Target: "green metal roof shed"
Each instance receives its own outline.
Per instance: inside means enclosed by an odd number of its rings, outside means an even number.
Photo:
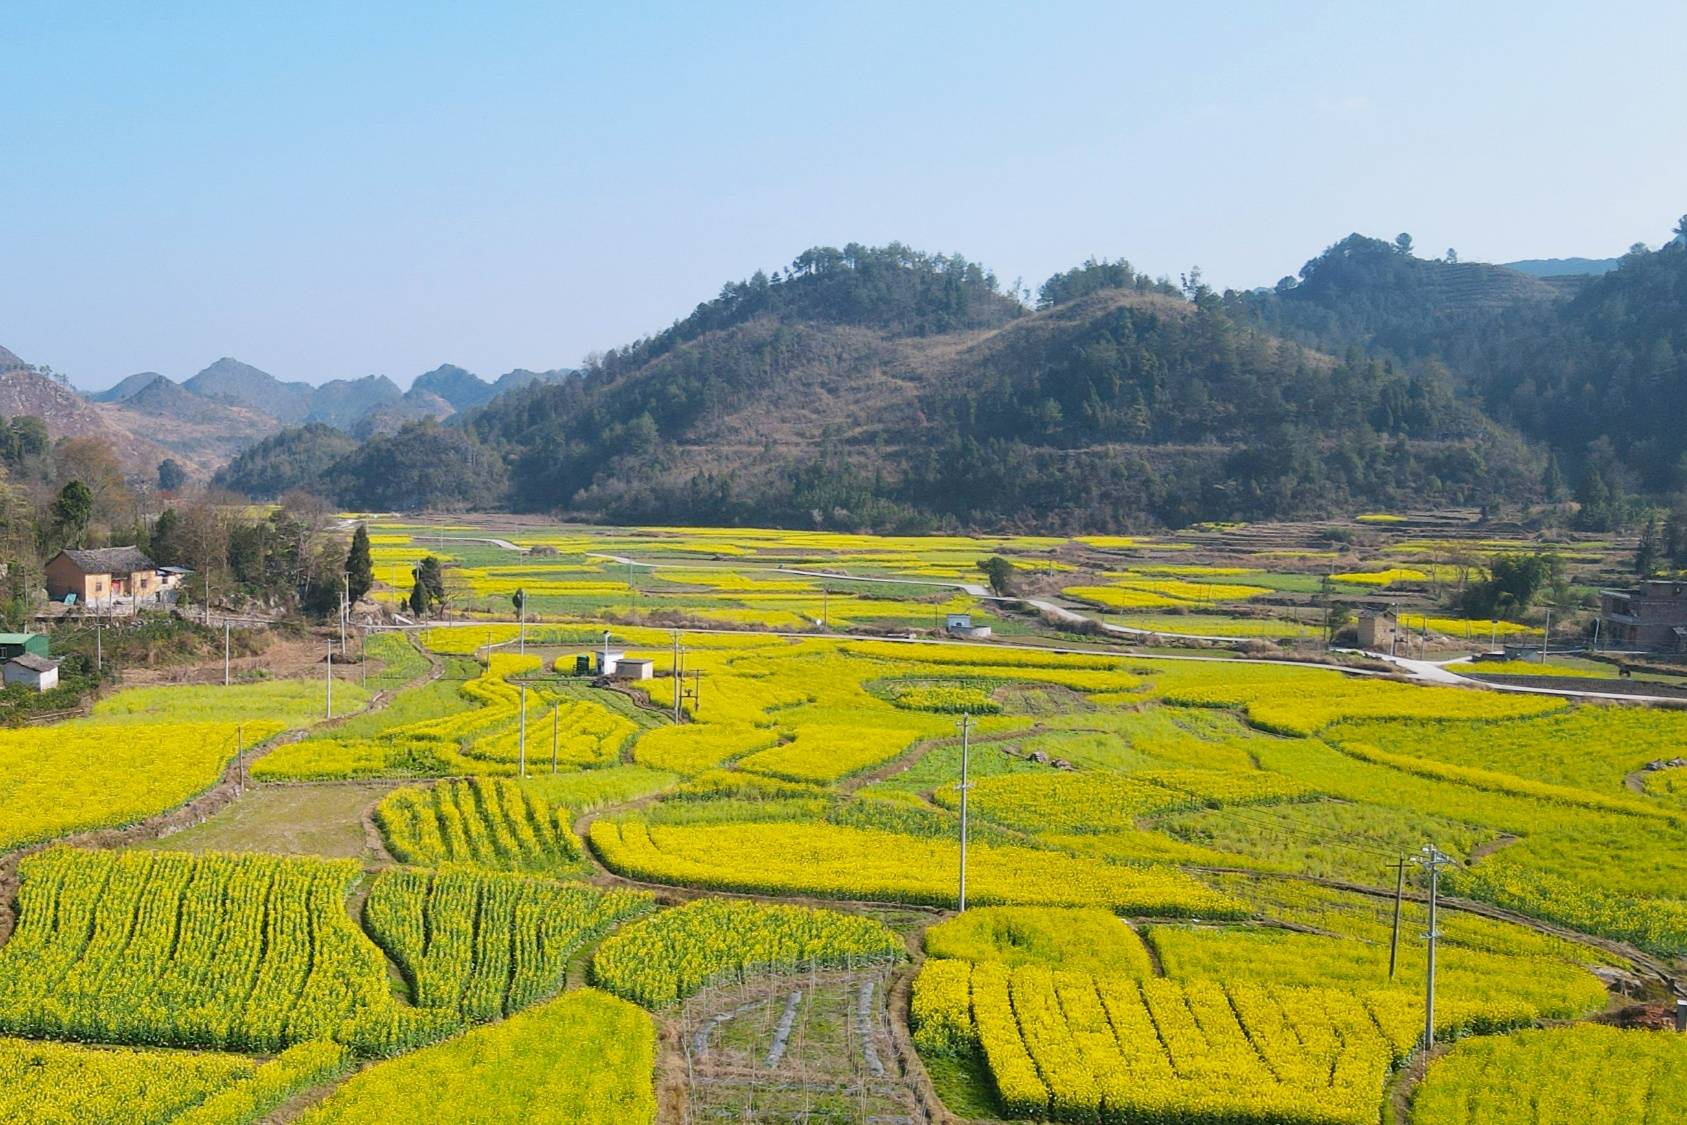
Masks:
[[[0,633],[0,661],[22,655],[27,652],[44,658],[49,657],[49,639],[45,634],[29,633]]]

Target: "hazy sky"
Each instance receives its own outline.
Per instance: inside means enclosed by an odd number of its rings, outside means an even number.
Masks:
[[[1637,239],[1657,246],[1687,207],[1687,4],[1510,3],[1141,5],[1121,3],[426,4],[144,4],[0,0],[0,344],[95,388],[145,368],[184,378],[224,353],[308,381],[383,372],[401,383],[444,361],[492,375],[514,367],[558,367],[665,326],[732,279],[785,263],[810,244],[901,240],[926,250],[962,253],[1030,286],[1089,255],[1126,256],[1142,270],[1172,276],[1196,263],[1217,287],[1269,284],[1348,232],[1413,234],[1420,252],[1487,260],[1619,253]]]

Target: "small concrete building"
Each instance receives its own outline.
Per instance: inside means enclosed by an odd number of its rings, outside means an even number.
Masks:
[[[1357,626],[1358,644],[1360,648],[1380,652],[1392,652],[1396,642],[1406,634],[1399,626],[1396,613],[1392,607],[1382,610],[1368,610],[1360,612]]]
[[[27,652],[10,659],[0,666],[0,677],[8,687],[14,684],[23,684],[38,692],[43,692],[58,686],[60,662]]]
[[[1645,581],[1632,590],[1601,590],[1600,643],[1602,647],[1687,654],[1687,579],[1654,579]]]
[[[45,634],[26,633],[0,633],[0,662],[29,653],[45,659],[50,656],[49,639]]]
[[[621,656],[616,662],[612,675],[618,680],[652,680],[654,675],[654,661],[646,658],[632,658]]]
[[[606,648],[595,653],[597,664],[597,674],[601,676],[611,676],[615,674],[620,663],[625,657],[624,651],[617,651]]]
[[[161,587],[158,571],[153,561],[133,545],[89,550],[63,549],[46,564],[45,575],[48,594],[51,599],[61,601],[72,595],[79,603],[101,602],[116,598],[142,598],[156,594]]]
[[[983,625],[974,626],[970,614],[964,613],[948,613],[945,628],[948,633],[952,635],[976,639],[989,638],[992,634],[991,627]]]

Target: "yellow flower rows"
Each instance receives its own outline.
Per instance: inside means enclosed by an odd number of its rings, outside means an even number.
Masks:
[[[1488,862],[1467,871],[1456,872],[1448,885],[1460,893],[1585,931],[1627,941],[1643,949],[1669,956],[1687,956],[1687,901],[1677,897],[1637,898],[1617,893],[1583,879],[1570,879],[1505,863]]]
[[[238,734],[249,748],[289,727],[314,722],[322,716],[322,683],[281,680],[241,685],[146,687],[117,691],[99,702],[90,717],[42,727],[0,731],[0,851],[83,829],[127,823],[174,807],[214,784],[235,754]],[[335,686],[336,707],[349,710],[361,706],[368,697],[356,684],[342,683]]]
[[[740,769],[795,781],[824,782],[835,781],[898,756],[919,737],[920,731],[844,723],[828,724],[815,723],[798,726],[793,740],[751,754],[738,761]]]
[[[481,675],[460,685],[460,695],[472,706],[388,728],[371,738],[310,739],[276,749],[253,764],[252,776],[259,780],[325,778],[388,775],[438,775],[515,774],[520,758],[521,690],[507,678],[538,670],[538,656],[493,652]],[[549,685],[535,684],[526,692],[527,762],[530,771],[551,758],[554,709],[557,763],[577,768],[606,765],[618,760],[623,745],[639,729],[629,719],[596,702],[566,697]],[[471,632],[467,629],[437,632]]]
[[[1273,593],[1270,588],[1242,583],[1223,583],[1190,581],[1174,578],[1156,578],[1128,572],[1108,572],[1105,576],[1114,580],[1108,586],[1080,585],[1063,588],[1065,595],[1109,608],[1134,609],[1248,600]]]
[[[1511,621],[1473,620],[1403,613],[1397,616],[1400,626],[1413,631],[1425,630],[1454,638],[1468,638],[1474,641],[1496,637],[1502,638],[1540,631],[1523,624]]]
[[[1408,999],[1422,995],[1425,967],[1421,938],[1403,948],[1394,983],[1390,985],[1387,973],[1389,949],[1385,941],[1372,942],[1257,928],[1217,929],[1158,924],[1147,929],[1145,937],[1157,952],[1166,977],[1188,981],[1207,979],[1369,991],[1390,989]],[[1448,1031],[1504,1029],[1544,1018],[1567,1019],[1585,1016],[1603,1006],[1606,994],[1600,980],[1580,966],[1551,957],[1497,953],[1448,943],[1439,951],[1437,1024]]]
[[[967,1025],[982,1049],[1007,1116],[1046,1116],[1058,1121],[1245,1121],[1334,1125],[1371,1125],[1377,1116],[1384,1079],[1401,1049],[1379,1031],[1378,1019],[1395,1025],[1395,1012],[1380,1012],[1358,997],[1334,991],[1147,979],[986,962],[970,967],[970,999],[955,961],[928,960],[915,984],[913,1004],[922,1046],[962,1040]]]
[[[1424,686],[1343,675],[1333,671],[1254,664],[1181,662],[1164,666],[1155,682],[1163,700],[1182,705],[1243,707],[1253,725],[1284,735],[1311,735],[1337,720],[1362,718],[1417,719],[1513,719],[1562,710],[1568,705],[1563,700],[1545,697]]]
[[[352,1057],[346,1047],[332,1041],[318,1040],[299,1044],[289,1048],[273,1059],[257,1067],[251,1079],[226,1088],[171,1121],[171,1125],[228,1125],[232,1123],[254,1121],[272,1112],[297,1093],[339,1077],[351,1066]]]
[[[1432,576],[1421,569],[1401,567],[1391,567],[1373,571],[1337,573],[1330,576],[1332,581],[1345,584],[1384,587],[1407,582],[1429,582]]]
[[[1665,1125],[1683,1120],[1682,1094],[1687,1090],[1687,1037],[1668,1031],[1628,1030],[1597,1024],[1580,1024],[1460,1041],[1449,1054],[1433,1062],[1412,1101],[1412,1120],[1423,1125],[1533,1125],[1537,1122],[1574,1123],[1621,1122],[1625,1125]]]
[[[414,984],[417,1007],[479,1020],[510,1014],[561,988],[569,956],[616,922],[649,909],[653,901],[647,893],[619,890],[605,891],[582,884],[562,884],[520,876],[450,866],[434,872],[391,869],[381,872],[371,889],[364,914],[370,932]]]
[[[743,823],[696,825],[649,825],[635,818],[619,822],[600,820],[591,826],[592,845],[610,868],[627,876],[658,882],[713,888],[939,905],[955,901],[959,844],[945,838],[919,837],[819,823]],[[1126,912],[1166,916],[1235,917],[1240,905],[1179,872],[1161,868],[1131,868],[1024,848],[973,843],[969,849],[968,902],[1067,905],[1104,905]]]
[[[743,722],[730,721],[675,725],[658,728],[643,735],[635,745],[633,755],[635,762],[656,768],[690,775],[775,745],[780,741],[777,731]]]
[[[551,808],[531,792],[508,780],[478,778],[467,781],[447,781],[428,788],[406,787],[395,790],[380,802],[374,815],[391,853],[403,863],[431,866],[456,861],[516,871],[559,871],[574,866],[582,856],[581,844],[567,821],[567,810]]]
[[[221,1090],[250,1082],[258,1067],[245,1057],[156,1050],[98,1050],[81,1046],[0,1037],[0,1120],[35,1125],[84,1125],[95,1122],[163,1122]]]
[[[517,1121],[534,1125],[652,1125],[657,1109],[653,1082],[656,1038],[653,1020],[635,1005],[592,989],[582,989],[460,1037],[363,1070],[299,1119],[301,1125],[383,1125],[398,1120],[444,1125]]]
[[[162,852],[93,852],[59,849],[27,856],[20,865],[19,926],[0,954],[0,1029],[21,1034],[149,1045],[201,1046],[267,1053],[287,1045],[330,1036],[372,1053],[405,1048],[438,1036],[450,1023],[396,1007],[379,952],[345,914],[345,896],[360,870],[355,862],[261,856],[190,855]]]
[[[1123,973],[1139,977],[1151,974],[1148,951],[1135,931],[1115,914],[1100,908],[1002,906],[972,908],[925,930],[924,945],[929,957],[972,962],[1001,962],[1011,968],[1025,963],[1078,970]]]
[[[855,966],[898,959],[905,953],[902,939],[878,921],[828,910],[730,900],[700,899],[681,907],[664,911],[624,929],[602,942],[592,957],[594,983],[651,1008],[682,999],[721,979],[744,979],[758,972],[816,967]]]

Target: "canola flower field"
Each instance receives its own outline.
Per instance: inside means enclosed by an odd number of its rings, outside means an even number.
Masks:
[[[1405,1091],[1408,1122],[1509,1122],[1549,1104],[1578,1120],[1669,1120],[1683,1078],[1681,1036],[1588,1023],[1601,1010],[1664,996],[1660,972],[1687,970],[1687,808],[1678,785],[1643,768],[1687,742],[1678,713],[1464,687],[1431,687],[1300,664],[1078,645],[983,599],[981,563],[999,556],[1037,593],[1169,624],[1231,621],[1240,641],[1309,635],[1302,595],[1333,586],[1407,591],[1454,581],[1442,541],[1399,538],[1363,552],[1308,543],[1217,552],[1253,530],[1219,525],[1167,538],[878,537],[746,529],[487,529],[374,522],[378,595],[396,600],[421,552],[445,558],[456,623],[370,637],[371,685],[335,684],[339,715],[384,692],[375,710],[322,724],[319,680],[121,689],[79,719],[0,736],[0,853],[27,848],[0,932],[0,1120],[250,1123],[302,1097],[296,1121],[656,1121],[659,1081],[712,1082],[708,1041],[677,1030],[699,1010],[728,1021],[780,977],[787,1029],[819,979],[851,981],[850,1042],[871,1045],[869,1006],[904,1005],[916,1066],[960,1117],[1096,1122],[1371,1123],[1420,1051],[1426,978],[1422,873],[1408,868],[1398,963],[1390,973],[1394,864],[1432,841],[1452,855],[1440,929],[1436,1037],[1457,1042]],[[251,851],[205,854],[37,845],[172,810],[214,784],[233,755],[240,734],[258,787],[367,787],[363,860],[332,860],[252,834]],[[574,668],[605,646],[654,663],[654,680],[603,686]],[[938,643],[950,612],[996,627],[993,643]],[[963,792],[968,816],[967,911],[956,913]],[[1490,626],[1429,613],[1422,627],[1450,638]],[[686,690],[673,714],[674,627],[680,627]],[[1370,535],[1411,535],[1405,516],[1359,523]],[[838,1062],[843,1087],[874,1072],[861,1057]],[[960,716],[969,716],[968,789],[961,790]],[[526,627],[507,622],[515,589],[528,594]],[[765,1081],[792,1084],[775,1051]]]

